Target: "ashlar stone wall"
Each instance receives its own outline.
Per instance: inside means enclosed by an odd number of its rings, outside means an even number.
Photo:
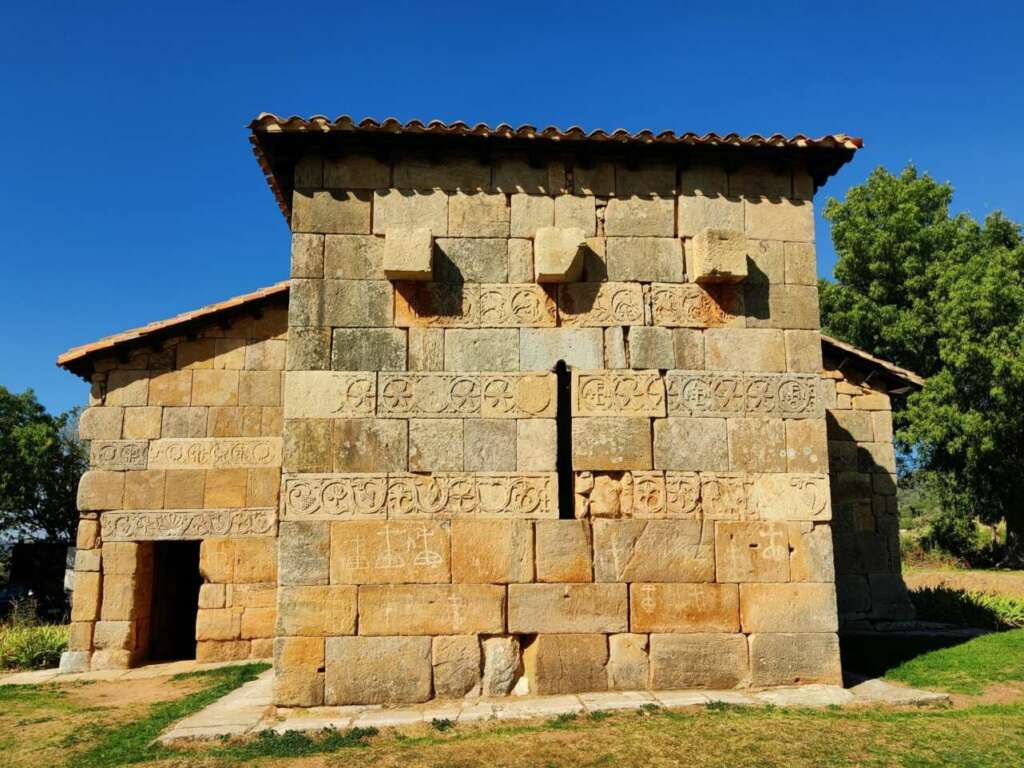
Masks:
[[[197,621],[197,657],[204,661],[270,657],[276,612],[277,564],[276,540],[282,452],[282,380],[287,348],[287,309],[274,306],[224,325],[212,323],[192,336],[163,340],[159,349],[97,361],[89,405],[80,418],[80,436],[90,444],[90,467],[81,480],[78,497],[81,518],[78,532],[70,647],[64,666],[68,670],[122,668],[144,661],[149,646],[154,540],[201,540],[200,567],[203,576]]]
[[[574,157],[420,155],[413,151],[304,158],[296,168],[284,425],[274,698],[282,706],[423,701],[432,697],[641,688],[720,687],[840,681],[825,414],[809,177],[799,168],[749,168]],[[535,282],[537,233],[550,227],[581,232],[586,245],[580,279],[556,285]],[[384,267],[386,243],[428,228],[433,250],[429,281],[388,281]],[[745,257],[726,283],[696,283],[708,231],[724,232]],[[561,361],[570,371],[561,384],[555,370]]]

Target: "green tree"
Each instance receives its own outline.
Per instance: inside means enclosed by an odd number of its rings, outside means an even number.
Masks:
[[[51,541],[71,542],[77,523],[76,492],[79,479],[87,466],[87,454],[77,435],[77,411],[73,410],[56,416],[49,414],[30,390],[16,395],[0,385],[0,525],[6,535],[42,536]]]
[[[824,211],[832,226],[837,257],[834,282],[821,281],[822,325],[830,333],[923,374],[927,380],[924,390],[909,397],[906,407],[895,414],[900,448],[913,451],[921,467],[936,473],[946,513],[991,523],[1006,519],[1010,555],[1019,558],[1024,554],[1024,475],[1019,466],[1024,450],[1024,249],[1020,226],[994,212],[981,226],[967,214],[949,215],[953,190],[908,166],[899,176],[877,168],[864,184],[851,189],[845,201],[829,200]]]

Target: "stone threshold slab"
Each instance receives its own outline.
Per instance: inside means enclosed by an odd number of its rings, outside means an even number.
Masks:
[[[214,669],[224,667],[260,663],[273,663],[271,658],[218,662],[200,662],[189,660],[155,663],[129,669],[115,669],[61,674],[58,668],[20,672],[0,677],[0,685],[36,685],[48,683],[67,683],[89,681],[106,681],[146,679]]]
[[[633,691],[439,701],[404,707],[386,707],[378,705],[323,707],[300,709],[273,708],[270,703],[273,673],[269,671],[201,711],[173,725],[158,738],[161,743],[249,735],[269,730],[280,734],[288,732],[314,732],[329,729],[400,727],[445,719],[456,723],[547,718],[569,713],[584,714],[603,711],[636,710],[646,706],[677,708],[706,705],[715,702],[739,706],[788,706],[821,708],[830,706],[913,705],[948,702],[948,694],[904,688],[874,678],[849,689],[826,685],[812,685],[751,690],[722,690]]]

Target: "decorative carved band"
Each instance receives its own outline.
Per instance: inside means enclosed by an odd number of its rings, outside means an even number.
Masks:
[[[709,289],[696,284],[651,284],[652,321],[655,326],[706,328],[721,327],[736,323],[741,319],[743,313],[739,290],[732,285]]]
[[[557,405],[556,378],[553,374],[481,373],[380,373],[379,380],[378,415],[393,417],[469,417],[502,418],[554,417]]]
[[[395,325],[400,327],[421,326],[446,327],[554,327],[557,323],[555,301],[544,287],[533,283],[426,283],[398,283],[395,295]]]
[[[259,438],[202,438],[158,439],[150,442],[148,466],[155,469],[172,468],[217,468],[272,467],[281,465],[282,439],[275,437]]]
[[[90,447],[90,466],[95,469],[123,470],[138,469],[145,469],[147,465],[149,442],[145,440],[92,440]]]
[[[101,516],[101,533],[103,541],[188,540],[224,537],[267,537],[276,535],[276,511],[272,508],[253,508],[247,509],[133,511],[104,512]]]
[[[666,376],[669,415],[718,416],[766,416],[788,418],[824,418],[824,403],[820,393],[820,377],[812,374],[765,374],[693,371],[670,371]]]
[[[572,416],[602,416],[607,415],[649,417],[663,417],[666,411],[664,381],[658,371],[622,371],[603,370],[599,371],[572,371]]]
[[[346,373],[330,371],[289,371],[285,373],[284,408],[284,418],[328,418],[374,416],[377,399],[377,378],[374,372]]]
[[[766,520],[819,521],[832,519],[828,477],[823,474],[769,473],[737,474],[653,471],[615,474],[575,473],[576,517],[673,518],[721,520]]]
[[[644,297],[641,283],[574,283],[562,285],[559,290],[559,313],[561,325],[571,327],[601,327],[645,324]]]
[[[288,521],[349,519],[354,518],[396,518],[459,515],[504,518],[558,518],[556,473],[437,473],[430,475],[385,474],[286,475],[282,503],[282,519]]]

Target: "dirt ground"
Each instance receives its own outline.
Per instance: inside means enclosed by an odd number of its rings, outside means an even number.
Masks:
[[[904,579],[908,588],[912,590],[927,587],[944,586],[948,588],[990,593],[1024,598],[1024,571],[964,570],[921,570],[912,569],[904,571]]]

